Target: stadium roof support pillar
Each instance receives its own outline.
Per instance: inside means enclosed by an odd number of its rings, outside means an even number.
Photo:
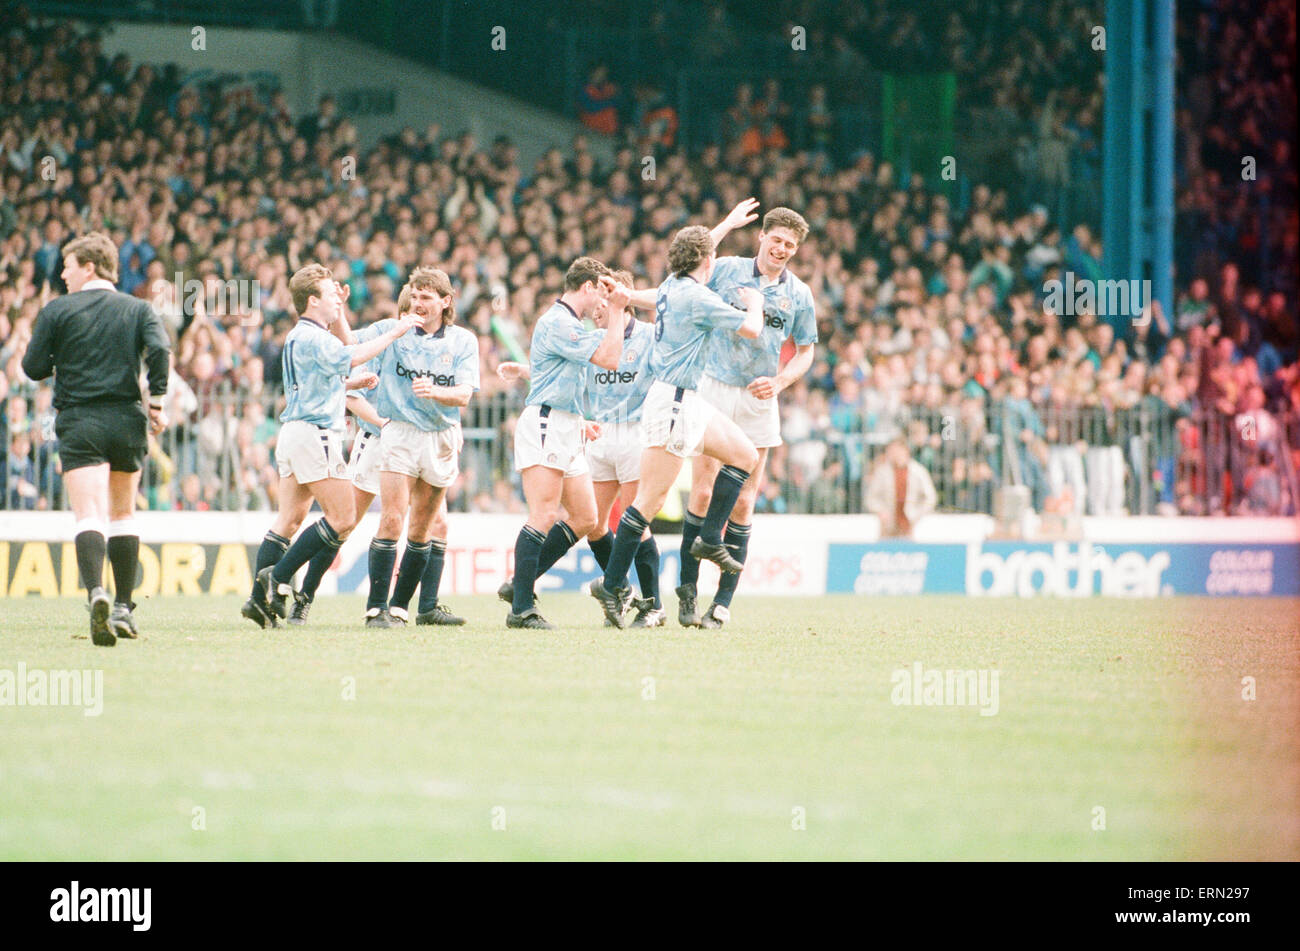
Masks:
[[[1104,115],[1103,269],[1110,280],[1149,280],[1152,296],[1159,301],[1168,321],[1173,317],[1174,140],[1174,17],[1176,0],[1106,0],[1106,95]],[[1115,329],[1131,332],[1131,327]]]

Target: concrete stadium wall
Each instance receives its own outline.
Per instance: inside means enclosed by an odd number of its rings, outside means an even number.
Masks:
[[[983,516],[934,515],[919,521],[913,540],[883,539],[875,516],[757,516],[742,585],[749,592],[793,596],[853,593],[868,595],[940,593],[976,596],[1155,597],[1180,594],[1225,595],[1300,595],[1300,522],[1294,519],[1134,518],[1084,519],[1080,537],[1068,539],[1002,540],[991,537],[992,520]],[[255,547],[272,522],[271,513],[138,513],[143,543],[141,598],[162,594],[242,594],[248,590]],[[4,512],[0,514],[0,597],[78,595],[71,513]],[[513,572],[513,547],[521,515],[452,514],[444,590],[447,595],[490,594]],[[367,548],[377,526],[377,515],[371,512],[351,535],[322,585],[321,594],[362,592],[367,586]],[[599,572],[587,545],[580,544],[539,582],[539,591],[574,591]],[[660,537],[664,591],[676,586],[678,538]],[[707,562],[701,569],[701,591],[715,588],[718,571]]]
[[[380,115],[348,114],[365,146],[407,125],[419,130],[436,121],[445,133],[472,132],[482,144],[501,134],[509,135],[519,148],[522,162],[529,166],[550,146],[564,146],[583,128],[579,123],[357,42],[334,35],[204,26],[204,50],[193,50],[193,26],[119,22],[106,32],[103,44],[106,55],[127,54],[133,62],[176,63],[184,74],[199,71],[242,75],[252,80],[268,74],[277,78],[295,117],[314,112],[320,96],[328,92],[340,99],[350,91],[393,94],[394,112]],[[612,146],[598,135],[588,136],[593,154],[605,160],[612,158]]]

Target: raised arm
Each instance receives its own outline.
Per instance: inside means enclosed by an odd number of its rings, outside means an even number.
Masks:
[[[624,340],[624,326],[621,320],[609,319],[606,324],[604,337],[590,359],[591,363],[607,370],[617,370],[621,358]],[[610,280],[607,285],[609,288],[608,307],[611,314],[619,313],[627,306],[631,293],[631,289]],[[602,278],[602,284],[608,279]]]
[[[363,343],[351,346],[351,366],[355,368],[367,362],[385,350],[389,345],[412,329],[420,325],[421,319],[413,314],[407,314],[397,318],[395,325],[385,333]]]
[[[717,225],[710,232],[714,244],[715,250],[730,232],[738,228],[748,225],[757,219],[758,200],[751,197],[742,201]]]

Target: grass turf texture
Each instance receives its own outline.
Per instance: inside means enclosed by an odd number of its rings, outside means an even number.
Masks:
[[[488,597],[451,599],[468,627],[365,631],[360,598],[322,598],[306,628],[261,632],[239,617],[236,598],[153,599],[136,611],[144,639],[104,650],[69,635],[87,630],[84,607],[73,601],[6,601],[0,668],[103,668],[104,708],[97,718],[68,707],[0,707],[0,859],[540,859],[1300,859],[1300,752],[1294,726],[1300,719],[1300,604],[1293,600],[1027,601],[954,598],[738,598],[734,621],[721,631],[602,629],[596,603],[582,595],[547,595],[546,617],[577,622],[557,632],[506,631],[504,605]],[[1000,712],[984,718],[975,707],[893,705],[891,673],[918,661],[928,668],[998,669]],[[1256,677],[1257,700],[1242,700],[1244,676]],[[347,678],[355,678],[355,700],[344,699]]]

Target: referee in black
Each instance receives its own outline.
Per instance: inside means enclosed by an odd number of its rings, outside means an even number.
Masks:
[[[157,434],[167,426],[163,408],[170,366],[170,341],[163,323],[148,302],[117,291],[118,249],[108,236],[95,231],[69,242],[63,250],[63,277],[70,293],[45,305],[37,316],[22,363],[23,373],[36,382],[54,374],[54,405],[57,411],[56,428],[64,484],[75,518],[75,548],[81,580],[88,592],[92,643],[99,646],[114,646],[118,637],[136,638],[131,598],[138,570],[139,537],[133,516],[141,468],[147,452],[147,429]],[[115,602],[111,605],[103,584],[103,562],[107,552],[115,582]],[[142,358],[147,370],[150,399],[147,414],[141,403],[140,371]]]

